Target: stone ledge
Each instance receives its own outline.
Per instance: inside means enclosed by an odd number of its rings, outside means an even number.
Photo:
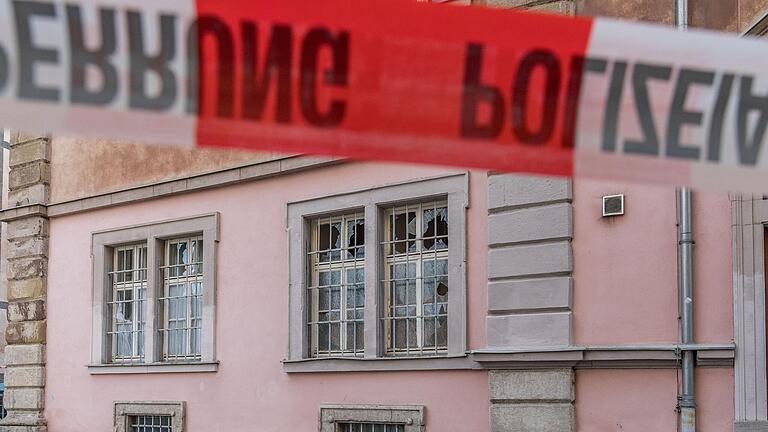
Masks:
[[[219,367],[219,362],[189,362],[187,363],[163,363],[141,364],[127,364],[123,365],[117,364],[101,364],[87,365],[88,370],[91,375],[109,375],[132,374],[174,373],[204,373],[217,372]]]
[[[470,358],[486,369],[546,369],[572,367],[578,369],[673,369],[679,367],[680,352],[686,350],[697,351],[697,365],[701,367],[733,367],[735,354],[735,344],[698,344],[690,345],[668,344],[666,345],[639,345],[567,346],[544,348],[540,347],[498,348],[488,348],[472,351]]]
[[[27,218],[38,217],[47,218],[47,206],[40,204],[32,204],[29,205],[14,207],[2,210],[0,213],[0,222],[9,222]]]
[[[284,158],[202,174],[180,179],[176,179],[82,198],[74,200],[50,204],[46,206],[35,204],[8,208],[0,212],[0,221],[5,222],[31,216],[52,217],[60,216],[115,206],[162,197],[170,196],[218,187],[264,179],[278,175],[287,174],[307,169],[343,163],[345,159],[333,157],[292,156]]]
[[[369,359],[363,358],[316,358],[297,360],[283,360],[283,371],[287,373],[335,372],[374,371],[409,371],[432,370],[463,370],[482,369],[480,365],[465,356],[448,357],[444,356],[424,356],[426,357],[374,358]]]

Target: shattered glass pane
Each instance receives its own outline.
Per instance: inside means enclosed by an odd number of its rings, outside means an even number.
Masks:
[[[425,209],[423,213],[423,229],[424,247],[426,250],[445,249],[448,247],[448,228],[447,207],[432,208]]]
[[[416,252],[416,242],[411,240],[416,240],[416,213],[411,211],[397,214],[394,217],[392,235],[391,241],[393,242],[394,252],[397,254],[406,253],[406,247],[408,252]]]
[[[335,222],[333,223],[324,223],[319,225],[319,262],[337,261],[341,258],[341,222]]]
[[[364,258],[365,227],[363,219],[359,219],[355,220],[348,220],[347,223],[347,258]]]

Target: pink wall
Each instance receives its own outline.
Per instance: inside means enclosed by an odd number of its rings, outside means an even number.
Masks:
[[[675,431],[677,422],[676,406],[677,384],[677,370],[578,370],[576,376],[576,409],[577,431],[582,432],[630,432]],[[724,432],[733,431],[734,408],[733,403],[733,369],[707,368],[698,368],[696,375],[697,432]]]
[[[579,179],[574,183],[574,343],[586,345],[678,343],[676,207],[675,188],[625,184]],[[576,406],[577,428],[578,432],[639,432],[676,430],[677,370],[619,370],[578,370],[576,384]],[[727,194],[694,192],[694,226],[695,340],[699,343],[731,343],[733,338],[730,204]],[[729,368],[697,368],[696,376],[697,432],[724,432],[733,430],[733,370]],[[614,218],[601,218],[601,196],[616,193],[626,194],[626,215]]]
[[[425,404],[428,429],[437,432],[457,430],[487,431],[489,403],[487,373],[480,371],[395,372],[381,373],[285,374],[281,365],[287,342],[287,301],[286,202],[443,173],[446,169],[364,163],[356,163],[219,189],[54,219],[51,223],[48,326],[49,332],[46,412],[50,431],[111,430],[113,400],[186,400],[188,404],[188,426],[191,431],[315,431],[318,405],[324,403]],[[91,322],[90,239],[92,231],[212,212],[221,212],[221,239],[218,252],[217,354],[222,366],[216,374],[185,374],[93,376],[88,373]],[[485,346],[483,330],[486,293],[486,182],[484,173],[472,173],[470,184],[468,288],[468,338],[471,349]]]
[[[678,339],[677,260],[676,200],[674,188],[579,179],[574,183],[574,340],[578,344],[676,343]],[[731,343],[733,338],[730,220],[730,206],[727,194],[694,192],[694,226],[695,340],[700,343]],[[601,218],[601,196],[623,192],[626,196],[626,214],[619,217]]]

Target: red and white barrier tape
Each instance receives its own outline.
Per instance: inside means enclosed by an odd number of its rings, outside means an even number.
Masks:
[[[479,8],[465,8],[400,0],[306,0],[252,1],[248,0],[146,1],[90,0],[62,2],[0,0],[0,123],[19,129],[186,146],[212,146],[347,156],[352,158],[441,164],[543,174],[647,181],[721,189],[755,190],[768,176],[768,152],[763,148],[768,122],[768,44],[700,31],[681,33],[669,28],[603,19],[576,18]]]

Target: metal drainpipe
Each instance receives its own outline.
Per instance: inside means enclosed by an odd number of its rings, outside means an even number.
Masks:
[[[689,345],[694,343],[693,330],[693,253],[692,214],[691,209],[692,195],[689,188],[678,188],[677,193],[678,223],[679,294],[679,302],[681,325],[681,344]],[[684,348],[682,352],[682,391],[679,399],[681,432],[695,432],[695,419],[696,415],[694,389],[694,351]]]
[[[681,325],[681,344],[686,345],[694,344],[693,331],[693,243],[691,206],[692,196],[690,189],[686,188],[678,188],[677,193],[678,222],[679,296],[679,302]],[[695,407],[694,382],[694,358],[695,352],[688,349],[682,349],[682,389],[679,402],[680,410],[680,424],[681,432],[695,432],[696,428],[695,423],[696,412]],[[688,0],[675,0],[675,25],[681,31],[686,31],[688,27]]]

